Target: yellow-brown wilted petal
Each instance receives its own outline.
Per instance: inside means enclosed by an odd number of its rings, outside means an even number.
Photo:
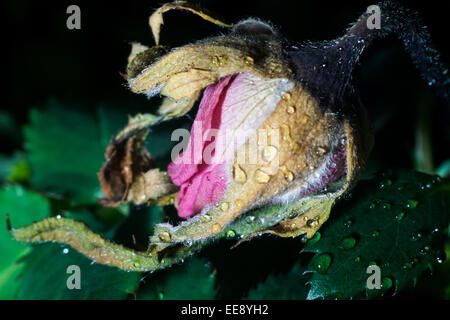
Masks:
[[[149,20],[149,24],[151,28],[156,44],[159,44],[159,38],[161,25],[163,24],[163,13],[164,13],[170,10],[186,10],[198,15],[204,19],[217,25],[225,27],[231,27],[234,25],[227,24],[217,19],[213,18],[211,13],[206,10],[186,1],[177,1],[165,4],[159,8],[150,16]]]
[[[132,49],[130,54],[128,57],[127,73],[128,79],[134,78],[150,65],[152,64],[165,54],[167,53],[167,49],[162,46],[156,46],[149,48],[138,43],[132,43]]]
[[[181,72],[174,75],[169,79],[161,91],[161,94],[165,96],[170,97],[178,101],[183,98],[191,97],[193,92],[196,92],[217,81],[216,74],[210,71],[195,69],[191,69],[185,72]]]
[[[168,97],[164,98],[163,102],[160,106],[158,110],[158,114],[163,115],[165,120],[174,117],[178,117],[182,116],[188,112],[192,107],[200,95],[201,91],[200,90],[195,92],[189,97],[185,97],[177,101],[172,98]]]
[[[238,38],[230,40],[225,38],[217,38],[186,46],[172,51],[144,69],[138,74],[132,72],[128,78],[128,82],[131,90],[137,93],[143,93],[151,96],[161,91],[169,80],[174,76],[181,73],[187,72],[193,69],[209,72],[208,78],[220,79],[225,76],[236,73],[243,72],[249,73],[262,78],[289,78],[290,73],[286,63],[278,57],[279,52],[273,51],[265,51],[263,49],[250,46],[244,41]],[[258,55],[259,59],[252,58],[254,55]],[[204,74],[197,73],[198,76],[204,77]],[[196,73],[186,74],[192,77]],[[136,60],[145,51],[136,57]]]
[[[162,172],[158,169],[153,169],[141,174],[135,178],[129,189],[127,197],[127,202],[131,202],[138,205],[148,202],[150,200],[156,200],[162,197],[172,193],[178,189],[171,181],[169,177],[166,172]]]

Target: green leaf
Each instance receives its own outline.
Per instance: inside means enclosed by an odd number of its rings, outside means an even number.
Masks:
[[[303,274],[306,267],[297,262],[290,271],[286,273],[273,275],[269,275],[265,281],[261,283],[255,288],[249,291],[249,293],[246,299],[251,300],[302,300],[306,299],[309,289],[306,285],[307,279]]]
[[[0,190],[0,290],[0,299],[15,299],[19,284],[16,279],[23,265],[19,263],[16,263],[18,259],[30,251],[30,247],[22,243],[14,241],[7,229],[5,216],[8,214],[13,225],[19,227],[27,225],[35,221],[40,220],[46,217],[50,214],[49,202],[42,196],[33,192],[28,191],[22,187],[18,186],[8,186]]]
[[[34,188],[49,191],[54,193],[67,195],[72,202],[88,204],[97,202],[95,196],[101,196],[97,173],[100,169],[103,162],[107,143],[112,136],[126,121],[126,115],[122,114],[119,118],[115,111],[105,112],[100,112],[100,117],[95,117],[86,113],[82,113],[62,104],[55,100],[49,100],[44,111],[31,110],[30,115],[31,123],[24,130],[29,163],[32,171],[31,184]]]
[[[12,183],[18,182],[21,183],[25,182],[29,179],[30,175],[30,169],[27,162],[26,163],[25,156],[21,153],[16,151],[12,156],[8,156],[0,154],[0,183],[4,182],[4,181]]]
[[[196,257],[192,257],[181,265],[175,266],[167,270],[157,272],[155,276],[144,279],[146,285],[142,287],[137,296],[138,299],[149,300],[184,300],[188,299],[199,300],[207,300],[214,299],[216,294],[215,286],[215,276],[209,263],[204,259]]]
[[[437,177],[404,170],[400,170],[392,174],[385,174],[375,179],[367,181],[360,181],[354,190],[350,201],[342,201],[334,208],[330,219],[321,230],[322,235],[320,241],[309,241],[304,250],[316,253],[309,266],[309,270],[313,273],[310,282],[311,288],[308,295],[309,299],[338,297],[343,298],[361,297],[365,293],[369,298],[400,291],[415,281],[432,264],[443,260],[444,231],[450,221],[450,182]],[[366,289],[367,278],[372,274],[366,273],[367,267],[373,263],[380,267],[382,289]]]
[[[141,274],[134,272],[126,272],[113,267],[93,263],[81,254],[66,246],[55,244],[42,244],[34,247],[30,254],[22,259],[25,266],[19,278],[20,286],[19,299],[40,299],[51,300],[56,299],[60,300],[64,299],[124,299],[135,291],[138,285]],[[74,265],[80,267],[80,279],[81,289],[69,289],[67,285],[67,280],[74,274],[68,271],[68,267]]]

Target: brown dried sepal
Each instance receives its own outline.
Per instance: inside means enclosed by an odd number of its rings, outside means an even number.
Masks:
[[[158,169],[153,169],[151,157],[145,146],[144,142],[148,133],[148,129],[144,129],[136,132],[124,139],[114,139],[107,148],[105,155],[106,161],[98,174],[101,187],[105,197],[98,200],[103,206],[114,207],[126,202],[132,202],[137,204],[141,204],[151,200],[155,200],[162,196],[174,192],[175,187],[170,181],[169,177]]]

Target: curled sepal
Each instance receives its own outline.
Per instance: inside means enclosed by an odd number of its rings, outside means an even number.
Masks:
[[[303,213],[292,218],[288,218],[281,221],[276,225],[272,227],[256,231],[246,235],[235,244],[233,248],[237,246],[243,242],[266,233],[274,234],[281,237],[296,237],[302,235],[306,235],[306,238],[311,239],[324,222],[328,220],[331,210],[336,198],[335,197],[321,196],[317,196],[315,197],[308,197],[308,198],[298,202],[295,207],[295,211]]]
[[[149,20],[149,24],[151,28],[156,44],[160,43],[159,42],[159,37],[161,25],[163,24],[163,13],[164,13],[170,10],[186,10],[198,15],[202,18],[217,25],[224,27],[232,27],[233,25],[225,23],[213,17],[211,13],[204,9],[186,1],[176,1],[174,2],[165,4],[159,8],[150,16]]]
[[[184,259],[198,250],[203,245],[196,245],[188,247],[174,247],[164,254],[157,254],[151,251],[146,253],[133,250],[107,240],[90,230],[84,223],[75,221],[70,219],[51,217],[24,227],[10,230],[11,234],[15,240],[22,242],[33,243],[54,242],[66,244],[98,263],[116,267],[124,270],[133,271],[152,271],[167,267]]]

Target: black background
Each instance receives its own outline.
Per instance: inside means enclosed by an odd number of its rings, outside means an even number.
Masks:
[[[163,1],[39,1],[12,0],[4,2],[7,23],[4,29],[3,50],[10,56],[4,60],[6,75],[3,87],[4,97],[1,108],[11,112],[19,125],[27,122],[27,110],[33,107],[40,107],[50,97],[75,101],[89,109],[99,102],[113,101],[117,104],[135,104],[146,111],[154,110],[155,106],[144,97],[133,94],[126,89],[124,80],[118,72],[124,72],[131,40],[152,46],[153,40],[147,18]],[[362,101],[369,111],[376,134],[376,145],[371,158],[371,167],[412,167],[412,154],[417,116],[416,108],[423,103],[432,115],[435,165],[449,157],[448,117],[441,106],[437,106],[431,92],[421,80],[417,71],[395,36],[391,36],[369,48],[362,58],[360,67],[355,72],[355,79]],[[296,41],[333,39],[343,34],[343,30],[375,1],[276,1],[272,0],[250,1],[236,0],[220,1],[196,1],[229,22],[233,22],[251,16],[272,22],[286,38]],[[166,14],[161,36],[162,44],[177,46],[225,31],[193,15],[182,12],[173,11]],[[419,11],[428,27],[436,46],[441,52],[443,61],[448,65],[449,52],[446,46],[448,39],[448,11],[443,1],[407,1],[407,5]],[[81,7],[81,30],[70,30],[66,28],[67,8],[72,3]],[[22,143],[20,139],[2,139],[1,153],[10,153]]]
[[[119,73],[124,72],[130,48],[129,41],[138,41],[147,45],[153,45],[153,38],[148,23],[148,16],[165,1],[35,1],[9,0],[3,2],[4,7],[3,50],[8,55],[4,62],[4,81],[1,109],[11,113],[19,126],[28,123],[28,109],[33,108],[42,108],[49,97],[75,102],[86,109],[93,111],[100,102],[126,106],[133,105],[141,112],[155,111],[156,105],[144,97],[131,93]],[[430,113],[432,130],[435,166],[450,157],[449,120],[443,106],[439,106],[395,36],[391,36],[369,48],[362,57],[361,64],[355,72],[355,79],[363,104],[367,107],[375,132],[375,145],[369,165],[370,170],[395,167],[412,168],[416,123],[421,117],[416,110],[420,107]],[[229,22],[235,22],[247,17],[257,17],[272,22],[286,38],[296,41],[333,39],[342,35],[347,27],[375,1],[318,1],[302,0],[220,1],[195,1]],[[162,45],[178,46],[226,31],[191,14],[173,11],[165,15],[161,38]],[[420,12],[445,63],[449,63],[448,36],[448,9],[443,1],[409,2],[406,3]],[[281,260],[287,256],[294,260],[302,244],[289,247],[286,239],[281,239],[277,242],[266,241],[258,255],[254,248],[248,248],[238,253],[243,257],[263,256],[264,252],[273,252],[278,269],[289,264]],[[81,30],[70,30],[66,28],[67,6],[77,4],[81,9]],[[13,149],[22,148],[21,136],[12,139],[3,137],[0,129],[1,148],[0,153],[12,153]],[[226,258],[237,262],[236,272],[253,266],[239,265],[239,255],[230,251],[215,250],[216,254],[210,252],[216,262]],[[264,266],[261,262],[260,273],[264,274],[274,269],[273,265]],[[285,251],[272,247],[285,245]],[[222,252],[230,252],[226,257]],[[255,270],[245,270],[251,274]],[[237,273],[227,272],[231,276]]]

